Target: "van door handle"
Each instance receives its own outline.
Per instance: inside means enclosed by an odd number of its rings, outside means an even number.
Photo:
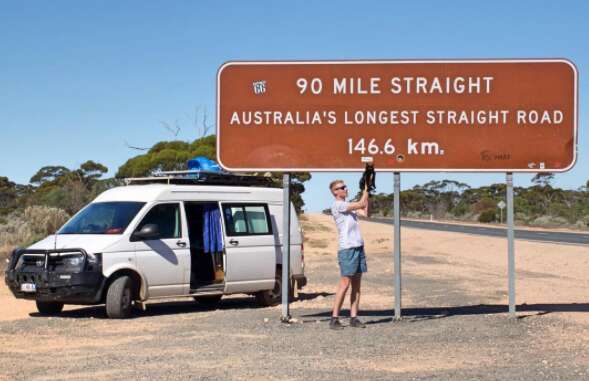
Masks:
[[[181,241],[180,240],[176,242],[176,245],[180,247],[186,247],[187,244],[185,243],[187,242]]]
[[[230,244],[235,246],[239,244],[239,241],[232,239],[229,241]]]

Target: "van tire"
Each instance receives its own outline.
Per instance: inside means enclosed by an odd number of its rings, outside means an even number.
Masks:
[[[106,313],[109,318],[118,319],[122,319],[131,317],[133,297],[133,284],[131,277],[124,275],[115,279],[110,285],[107,292],[106,301]]]
[[[59,302],[43,301],[36,301],[36,304],[38,312],[42,315],[52,315],[57,314],[61,312],[64,306],[64,303]]]
[[[255,298],[257,303],[262,306],[276,306],[282,302],[282,272],[277,272],[275,279],[275,284],[273,290],[267,290],[261,291],[255,294]],[[292,278],[289,283],[289,288],[288,293],[289,297],[289,301],[292,302],[294,298],[294,283]]]

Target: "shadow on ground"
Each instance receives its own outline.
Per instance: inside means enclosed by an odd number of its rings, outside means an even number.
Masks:
[[[131,318],[140,318],[144,317],[191,313],[214,310],[248,309],[263,308],[256,304],[253,297],[243,297],[241,298],[234,298],[223,300],[216,306],[209,306],[187,299],[184,301],[175,301],[152,303],[148,304],[146,310],[135,308]],[[92,318],[107,319],[105,305],[98,305],[96,306],[82,307],[78,309],[64,311],[54,316],[56,317],[73,318]],[[31,313],[30,316],[35,317],[44,316],[38,313]]]
[[[188,299],[181,301],[157,302],[148,304],[146,310],[135,308],[131,318],[138,318],[154,316],[160,316],[192,313],[215,310],[261,309],[266,307],[259,306],[256,302],[254,298],[249,296],[242,297],[233,297],[221,300],[218,305],[212,306],[198,303],[198,302]],[[53,317],[74,318],[89,318],[108,319],[104,304],[95,306],[81,307],[76,309],[64,311],[58,314]],[[333,293],[320,292],[318,293],[299,293],[296,301],[311,300],[320,297],[325,297],[333,295]],[[47,317],[39,313],[30,313],[29,316],[34,317]]]
[[[336,294],[334,293],[325,292],[311,293],[305,293],[299,292],[298,294],[297,301],[301,301],[312,300],[319,297],[326,297],[331,296]]]
[[[508,305],[481,304],[479,305],[429,308],[408,308],[402,309],[401,314],[404,318],[409,318],[413,320],[436,319],[455,316],[494,314],[508,313]],[[532,312],[531,314],[525,315],[519,315],[517,319],[522,319],[531,316],[545,315],[554,312],[589,312],[589,303],[564,303],[562,304],[521,304],[516,307],[516,312]],[[380,317],[383,319],[369,321],[367,324],[374,324],[382,322],[391,321],[394,317],[394,310],[389,309],[383,310],[361,310],[360,315],[366,317]],[[303,315],[302,318],[330,318],[331,312],[329,311],[319,313]],[[350,311],[342,311],[344,315]]]

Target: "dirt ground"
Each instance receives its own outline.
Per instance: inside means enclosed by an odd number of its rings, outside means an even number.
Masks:
[[[150,304],[132,320],[118,321],[105,319],[103,307],[70,306],[58,317],[39,317],[33,303],[12,298],[1,279],[0,292],[0,379],[44,380],[61,379],[249,379],[311,379],[465,379],[542,379],[589,379],[589,296],[589,247],[516,241],[517,294],[518,318],[513,320],[507,316],[507,239],[402,228],[403,320],[393,320],[393,291],[392,226],[363,221],[361,227],[365,241],[369,271],[363,279],[362,318],[369,324],[366,329],[345,328],[342,332],[329,331],[326,326],[338,276],[336,259],[337,241],[331,217],[317,214],[305,216],[305,263],[309,284],[291,305],[292,325],[279,323],[280,307],[257,308],[250,297],[240,295],[224,298],[217,310],[209,310],[190,301],[172,301]]]

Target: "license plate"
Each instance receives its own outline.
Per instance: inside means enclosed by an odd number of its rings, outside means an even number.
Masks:
[[[33,283],[23,283],[20,288],[22,292],[29,292],[31,293],[36,292],[36,285]]]

